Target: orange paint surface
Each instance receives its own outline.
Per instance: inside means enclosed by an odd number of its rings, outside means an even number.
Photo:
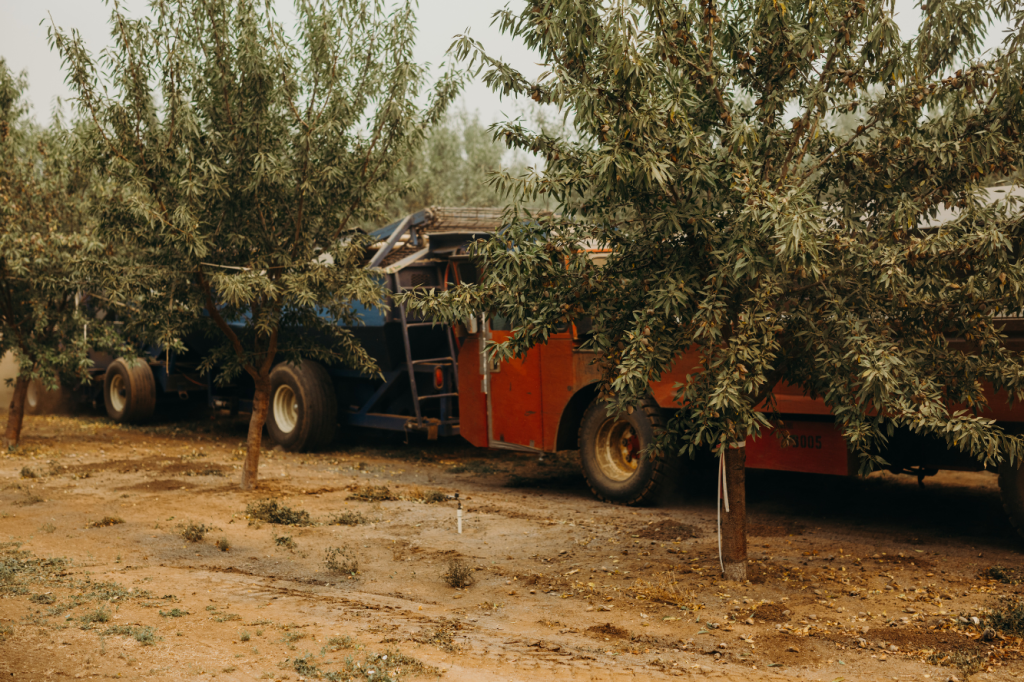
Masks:
[[[852,475],[846,444],[840,433],[830,421],[787,422],[787,427],[796,442],[793,446],[783,448],[774,434],[766,433],[759,439],[748,438],[746,444],[746,466],[750,469],[764,469],[838,475]]]

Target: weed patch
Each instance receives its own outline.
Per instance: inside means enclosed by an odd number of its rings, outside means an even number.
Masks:
[[[1003,597],[996,608],[992,610],[985,620],[989,626],[1002,633],[1019,636],[1024,635],[1024,600],[1011,597]]]
[[[172,617],[176,618],[183,617],[189,615],[189,612],[175,608],[166,612],[162,610],[159,611],[159,615],[163,617]]]
[[[431,490],[423,493],[420,497],[420,501],[426,504],[431,504],[435,503],[446,502],[449,498],[447,494],[439,490]]]
[[[309,653],[300,658],[285,660],[300,676],[327,680],[331,682],[339,682],[355,678],[370,680],[377,682],[396,682],[404,677],[418,675],[440,675],[440,671],[398,651],[388,650],[383,653],[368,652],[360,662],[351,656],[346,657],[341,669],[333,671],[325,670],[318,665],[315,654]],[[321,660],[321,665],[327,665],[329,661]]]
[[[350,636],[343,636],[339,637],[332,637],[328,639],[326,649],[333,651],[340,649],[349,649],[355,647],[355,643]]]
[[[197,524],[190,521],[184,525],[181,531],[182,536],[187,542],[197,543],[202,541],[206,534],[211,529],[202,524]]]
[[[53,604],[57,599],[51,594],[35,594],[30,597],[29,600],[34,603],[41,604]]]
[[[347,511],[331,517],[329,521],[329,525],[337,525],[354,526],[368,523],[369,521],[361,512]]]
[[[246,508],[246,514],[249,518],[280,525],[308,526],[311,522],[309,512],[302,510],[294,510],[271,499],[264,499],[249,504]]]
[[[1024,578],[1024,573],[1015,568],[1008,568],[1000,566],[994,566],[983,572],[982,577],[998,581],[1005,584],[1014,585],[1020,584]]]
[[[145,646],[154,645],[160,638],[157,637],[155,628],[148,626],[138,626],[120,625],[107,628],[102,634],[105,636],[110,635],[128,636],[133,638],[141,644]]]
[[[91,522],[87,524],[87,528],[95,528],[108,527],[125,523],[125,521],[119,517],[110,516],[106,516],[99,520]]]
[[[216,544],[217,548],[223,552],[227,552],[230,548],[230,543],[226,537],[223,537],[218,540]]]
[[[278,547],[282,547],[290,550],[294,550],[297,546],[291,536],[275,536],[274,539],[275,543]]]
[[[475,581],[470,567],[460,559],[456,558],[449,561],[444,572],[441,577],[444,583],[453,588],[463,588],[472,585]]]
[[[40,475],[32,469],[26,466],[21,469],[20,474],[21,478],[30,479],[36,479],[40,477]]]
[[[352,552],[346,545],[340,548],[332,547],[327,549],[325,553],[324,564],[326,570],[330,573],[355,575],[358,571],[358,560]]]
[[[455,632],[462,627],[457,621],[441,618],[436,628],[421,636],[414,637],[414,641],[425,644],[430,644],[450,653],[457,652],[459,648],[454,641]]]
[[[985,654],[974,651],[955,650],[946,652],[936,652],[928,656],[925,660],[934,665],[957,668],[966,679],[985,668],[987,664],[987,658]]]
[[[87,626],[93,623],[105,623],[111,621],[111,612],[102,608],[98,608],[82,615],[80,619],[83,624]]]
[[[485,461],[472,461],[466,462],[458,463],[448,468],[446,471],[453,474],[468,473],[479,475],[487,475],[497,473],[502,470]]]
[[[397,496],[393,494],[387,486],[362,486],[356,488],[346,499],[351,500],[369,502],[380,502],[398,500]]]

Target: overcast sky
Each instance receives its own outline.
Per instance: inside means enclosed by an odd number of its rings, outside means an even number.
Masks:
[[[78,28],[94,55],[109,43],[108,19],[111,11],[102,0],[0,0],[0,54],[16,72],[27,71],[29,78],[29,95],[36,117],[42,121],[47,120],[57,98],[69,99],[70,93],[65,84],[58,55],[49,50],[46,40],[46,26],[39,23],[51,16],[56,24],[67,29]],[[492,55],[503,57],[530,77],[538,76],[542,69],[535,64],[536,60],[527,49],[514,43],[490,25],[492,14],[506,5],[506,0],[419,0],[419,37],[416,48],[417,60],[437,66],[445,60],[445,53],[455,35],[466,31],[485,44]],[[515,102],[502,101],[479,82],[466,89],[462,102],[467,109],[479,111],[482,122],[489,123],[504,119],[506,114],[514,115],[518,108]],[[896,0],[897,18],[906,37],[915,33],[920,16],[914,0]],[[147,4],[144,0],[123,0],[124,5],[136,11],[144,11]],[[996,30],[987,41],[989,45],[997,45],[1001,37]],[[510,0],[511,7],[518,9],[524,4],[524,0]],[[277,0],[285,12],[292,4],[286,0]]]

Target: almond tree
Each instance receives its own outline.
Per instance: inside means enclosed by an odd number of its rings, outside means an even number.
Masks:
[[[57,119],[45,130],[32,120],[25,97],[26,76],[15,76],[0,57],[0,355],[12,350],[18,366],[3,444],[11,448],[19,443],[29,383],[38,379],[47,390],[91,381],[89,347],[112,348],[121,345],[111,326],[92,315],[98,310],[83,296],[99,263],[110,256],[95,235],[86,207],[87,197],[94,185],[94,177],[82,169],[67,152],[66,133]]]
[[[270,370],[280,360],[322,359],[373,372],[376,365],[345,326],[359,323],[354,302],[376,307],[384,300],[380,280],[362,267],[363,233],[357,225],[376,220],[396,189],[395,173],[418,148],[427,129],[441,118],[462,84],[459,74],[447,72],[429,92],[425,91],[426,70],[411,60],[415,34],[414,2],[406,1],[389,13],[377,0],[296,0],[297,25],[291,33],[275,18],[271,3],[258,0],[153,0],[147,18],[130,19],[113,0],[111,22],[113,46],[96,59],[75,33],[51,26],[51,42],[61,53],[85,128],[78,149],[111,181],[97,205],[100,230],[110,241],[132,246],[142,267],[109,286],[110,299],[133,307],[125,326],[162,346],[181,349],[186,331],[206,327],[217,341],[202,365],[225,382],[245,372],[256,388],[241,487],[254,488],[270,394]]]
[[[901,39],[890,2],[797,0],[533,0],[520,13],[507,8],[494,16],[503,31],[533,48],[549,70],[532,82],[467,36],[456,39],[454,53],[479,64],[493,90],[553,106],[573,123],[580,142],[532,132],[514,122],[495,127],[510,147],[535,152],[545,159],[545,172],[494,180],[518,202],[506,231],[478,249],[489,276],[480,284],[421,299],[419,307],[453,319],[481,308],[510,319],[518,332],[493,352],[504,359],[544,341],[567,317],[593,316],[592,346],[606,357],[604,390],[612,410],[630,410],[685,349],[699,349],[703,364],[677,393],[678,406],[662,445],[672,455],[710,448],[725,458],[733,510],[725,525],[725,573],[742,580],[746,570],[743,478],[746,437],[788,436],[772,398],[782,381],[826,401],[851,450],[860,453],[865,470],[884,464],[884,445],[897,427],[928,434],[991,465],[1018,465],[1023,443],[986,416],[988,383],[1013,400],[1024,398],[1024,361],[1004,346],[999,317],[1024,309],[1024,227],[1013,195],[991,191],[992,184],[1018,188],[1024,124],[1021,54],[1022,3],[1011,0],[928,0],[917,37]],[[538,193],[556,197],[561,215],[531,218],[520,207]],[[1011,24],[1000,51],[978,52],[994,18]],[[581,251],[582,244],[611,250],[600,268]],[[969,352],[947,340],[969,340]],[[953,212],[938,221],[942,206]]]

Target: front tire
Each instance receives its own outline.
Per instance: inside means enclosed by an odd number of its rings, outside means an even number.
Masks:
[[[140,359],[130,365],[125,359],[119,358],[108,366],[104,380],[104,401],[107,414],[116,423],[139,423],[151,418],[155,410],[156,400],[156,386],[152,370],[144,360]]]
[[[303,360],[300,364],[284,363],[277,365],[270,374],[271,391],[267,422],[268,431],[275,442],[289,451],[300,452],[313,450],[327,445],[333,440],[337,418],[337,403],[331,378],[323,366],[311,360]]]
[[[651,504],[664,500],[674,489],[674,468],[665,455],[641,457],[639,453],[654,442],[657,433],[664,429],[664,420],[660,408],[651,397],[643,399],[640,406],[629,415],[610,415],[605,402],[597,397],[584,413],[580,430],[581,467],[585,478],[594,495],[605,501],[629,505]]]
[[[1003,462],[999,471],[999,485],[1004,508],[1011,523],[1019,535],[1024,539],[1024,464],[1018,462],[1016,466],[1012,465],[1008,462]]]

